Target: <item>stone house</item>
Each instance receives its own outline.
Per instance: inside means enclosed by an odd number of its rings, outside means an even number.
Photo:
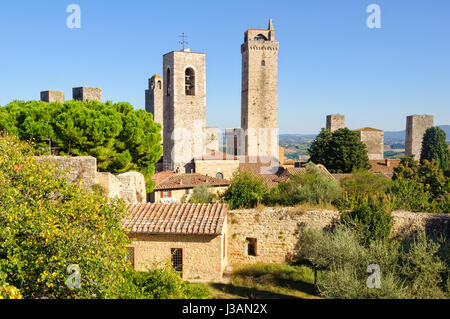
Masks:
[[[179,270],[184,280],[195,281],[221,281],[228,262],[227,253],[227,214],[228,208],[226,204],[148,204],[137,204],[128,206],[129,216],[124,219],[122,224],[132,241],[129,247],[129,257],[135,269],[139,271],[146,271],[154,266],[155,262],[170,261],[175,269]]]
[[[209,192],[215,194],[223,193],[227,189],[230,184],[230,180],[223,179],[223,175],[217,175],[214,177],[197,173],[188,174],[186,173],[180,174],[170,171],[163,171],[165,172],[156,173],[153,178],[156,184],[153,192],[149,196],[149,202],[154,203],[184,203],[188,202],[193,193],[194,188],[201,185],[207,185]]]

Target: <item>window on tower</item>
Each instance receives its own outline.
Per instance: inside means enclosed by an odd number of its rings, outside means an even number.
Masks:
[[[262,60],[261,62],[261,66],[265,66],[266,65],[265,60]]]
[[[195,95],[195,71],[191,68],[187,68],[185,72],[185,94],[188,95]]]
[[[264,35],[260,34],[258,34],[254,39],[254,40],[261,41],[267,41],[267,39]]]
[[[169,96],[170,96],[170,89],[171,77],[170,70],[168,67],[166,74],[166,95]]]
[[[161,89],[161,81],[158,81],[158,89]]]

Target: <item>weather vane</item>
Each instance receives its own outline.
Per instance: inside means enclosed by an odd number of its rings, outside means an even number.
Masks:
[[[185,48],[185,45],[189,43],[185,41],[185,37],[186,39],[187,37],[184,32],[183,32],[181,36],[178,37],[182,38],[182,41],[178,42],[182,45],[182,49],[184,52]]]

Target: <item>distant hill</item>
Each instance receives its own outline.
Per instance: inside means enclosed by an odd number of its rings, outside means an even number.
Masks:
[[[385,140],[392,140],[404,142],[405,140],[406,131],[404,130],[402,131],[396,131],[392,132],[386,131],[385,134]],[[447,136],[447,141],[450,141],[450,125],[441,125],[440,128],[444,130]]]

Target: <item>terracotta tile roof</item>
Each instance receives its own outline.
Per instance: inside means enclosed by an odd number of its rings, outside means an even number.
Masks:
[[[133,204],[126,207],[130,215],[122,220],[122,225],[126,232],[133,234],[185,234],[208,235],[220,235],[223,231],[223,227],[229,207],[225,204],[156,204],[148,203],[146,204]]]
[[[354,175],[351,173],[335,173],[337,174],[332,174],[332,175],[336,181],[340,182],[343,179],[347,177],[351,177]]]
[[[250,162],[240,163],[239,168],[243,171],[247,171],[258,177],[262,179],[270,189],[276,186],[281,182],[289,181],[289,175],[302,174],[306,173],[306,167],[288,167],[284,168],[278,165],[273,165],[269,162],[263,161],[265,162],[248,163]],[[334,178],[324,166],[319,164],[317,165],[320,169],[326,173],[329,178]]]
[[[161,181],[170,176],[176,174],[174,171],[166,170],[168,171],[164,171],[156,173],[153,175],[152,180],[155,181],[156,184],[160,183]]]
[[[237,156],[236,156],[218,151],[209,149],[207,149],[205,153],[201,156],[195,158],[195,160],[236,160],[238,159]]]
[[[205,184],[209,186],[226,186],[230,185],[230,181],[200,174],[196,173],[190,174],[172,174],[156,183],[154,190],[156,191],[167,190],[180,189],[193,188]]]
[[[394,173],[394,169],[400,165],[401,160],[399,159],[387,159],[383,160],[370,160],[371,167],[368,172],[376,173],[380,173],[386,176],[387,177],[392,178],[392,177]]]
[[[379,132],[383,132],[383,130],[381,130],[374,128],[369,127],[365,127],[363,128],[352,130],[357,132],[362,131],[370,131]]]

